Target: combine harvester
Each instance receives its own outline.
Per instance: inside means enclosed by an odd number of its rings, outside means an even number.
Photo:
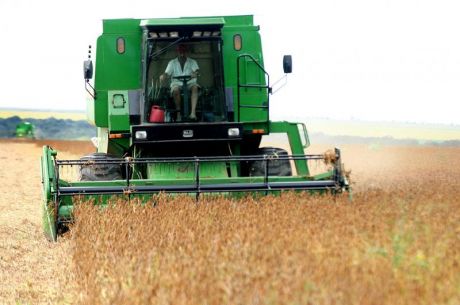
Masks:
[[[15,137],[19,139],[35,139],[35,135],[34,130],[35,130],[34,125],[29,122],[22,122],[18,124],[17,125],[15,131]]]
[[[335,149],[332,155],[306,155],[304,149],[310,144],[304,123],[274,122],[269,119],[269,97],[272,92],[268,74],[265,70],[259,27],[253,24],[253,16],[225,16],[215,17],[152,19],[120,19],[103,21],[103,34],[97,39],[95,79],[92,86],[93,66],[90,55],[84,63],[85,88],[88,92],[88,118],[97,128],[97,138],[93,139],[98,151],[79,160],[58,160],[56,150],[44,145],[41,161],[43,190],[44,232],[49,239],[56,240],[62,226],[71,220],[73,207],[77,200],[93,198],[97,204],[104,204],[114,196],[129,199],[150,200],[155,193],[190,194],[198,198],[202,194],[216,193],[239,196],[248,192],[264,194],[286,190],[330,191],[338,193],[349,189],[348,181],[343,173],[339,150]],[[170,60],[176,57],[176,50],[179,45],[188,50],[189,56],[197,61],[199,68],[198,82],[200,86],[196,110],[196,119],[188,120],[190,105],[190,92],[183,87],[192,75],[184,75],[177,78],[182,84],[180,120],[169,86],[159,81]],[[262,137],[274,133],[287,135],[290,148],[260,147]],[[326,158],[333,161],[324,172],[313,175],[309,169],[309,162],[323,163]],[[287,54],[283,59],[284,73],[292,73],[292,58]],[[66,168],[76,169],[77,175],[65,177]]]

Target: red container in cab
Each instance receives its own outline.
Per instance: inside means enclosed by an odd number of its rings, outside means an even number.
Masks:
[[[149,120],[150,123],[160,123],[164,122],[165,114],[165,113],[164,109],[159,106],[154,105],[151,109]]]

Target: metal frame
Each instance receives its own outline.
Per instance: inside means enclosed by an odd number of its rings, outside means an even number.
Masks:
[[[343,181],[340,163],[340,151],[336,148],[336,161],[333,171],[332,179],[324,180],[278,181],[283,178],[291,178],[289,177],[275,177],[279,179],[269,179],[275,176],[269,176],[269,162],[281,160],[323,160],[324,156],[319,154],[307,155],[297,155],[279,156],[275,158],[269,155],[259,156],[206,157],[170,158],[149,158],[135,159],[131,158],[104,160],[91,160],[90,162],[83,160],[55,160],[55,175],[56,179],[54,195],[55,203],[59,202],[61,196],[122,194],[126,195],[135,194],[151,194],[163,192],[170,193],[195,193],[198,199],[199,195],[203,193],[214,193],[248,191],[266,191],[264,192],[287,190],[326,190],[339,191],[346,186]],[[123,185],[111,186],[63,186],[59,185],[59,168],[67,166],[98,165],[96,164],[118,164],[125,168],[126,178]],[[132,182],[139,181],[144,181],[144,179],[132,179],[129,174],[130,168],[137,164],[170,163],[189,163],[194,162],[195,172],[195,177],[187,184],[157,185],[137,185]],[[249,183],[236,181],[242,177],[228,178],[230,183],[203,183],[204,179],[200,179],[200,164],[207,162],[252,162],[254,161],[263,161],[265,164],[265,169],[264,176],[254,177],[264,181],[262,182],[253,182]]]

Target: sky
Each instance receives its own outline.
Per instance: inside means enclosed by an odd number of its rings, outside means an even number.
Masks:
[[[0,107],[63,110],[84,110],[86,106],[82,63],[87,57],[88,44],[94,45],[102,30],[102,19],[121,18],[159,18],[189,16],[254,15],[255,23],[259,25],[263,43],[265,67],[273,82],[282,77],[282,56],[288,54],[293,56],[293,73],[288,75],[285,85],[270,97],[270,118],[291,120],[310,117],[427,123],[460,124],[460,40],[458,32],[460,28],[460,1],[456,0],[321,0],[249,1],[245,0],[219,1],[198,0],[190,1],[146,1],[92,0],[66,1],[0,0],[0,67],[1,74]]]

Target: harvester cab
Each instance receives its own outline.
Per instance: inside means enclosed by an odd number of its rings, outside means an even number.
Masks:
[[[337,148],[331,155],[306,155],[304,150],[308,145],[307,131],[303,123],[273,122],[269,117],[270,78],[265,68],[259,26],[253,25],[253,16],[224,16],[220,17],[196,17],[161,19],[129,19],[103,20],[103,34],[97,40],[94,71],[91,57],[84,62],[85,87],[88,93],[87,107],[89,121],[97,127],[96,152],[77,160],[58,160],[56,151],[48,146],[43,147],[42,166],[42,177],[44,192],[44,225],[46,236],[56,240],[59,227],[70,220],[76,198],[97,198],[96,202],[104,204],[113,196],[150,200],[158,192],[190,194],[199,198],[200,194],[217,193],[237,196],[249,192],[265,194],[287,190],[302,190],[338,193],[349,188],[347,179],[343,173],[340,152]],[[178,85],[180,97],[174,96],[171,84],[161,81],[170,60],[177,58],[177,46],[187,50],[187,56],[195,60],[199,70],[199,75],[183,73],[170,79]],[[261,147],[262,137],[273,133],[286,134],[289,144],[285,147]],[[292,73],[292,58],[287,54],[283,59],[284,73]],[[323,172],[315,173],[309,169],[312,162],[326,164]],[[191,92],[190,80],[196,81],[197,92]],[[186,118],[193,106],[196,116],[192,119]]]
[[[195,60],[199,68],[199,74],[196,81],[198,89],[197,122],[220,122],[229,121],[227,117],[227,107],[225,107],[225,100],[223,72],[223,63],[221,29],[221,23],[210,26],[198,26],[187,29],[156,26],[147,27],[148,31],[148,37],[145,47],[147,51],[146,57],[145,86],[146,105],[143,119],[148,122],[177,122],[178,110],[174,104],[169,85],[161,82],[160,77],[164,72],[169,62],[177,57],[176,50],[181,49],[187,52],[189,57]],[[191,121],[187,119],[191,105],[191,94],[189,94],[188,85],[192,79],[192,75],[173,75],[174,83],[179,85],[182,104],[180,108],[180,116],[184,122]],[[157,111],[164,112],[164,116],[151,117]]]

